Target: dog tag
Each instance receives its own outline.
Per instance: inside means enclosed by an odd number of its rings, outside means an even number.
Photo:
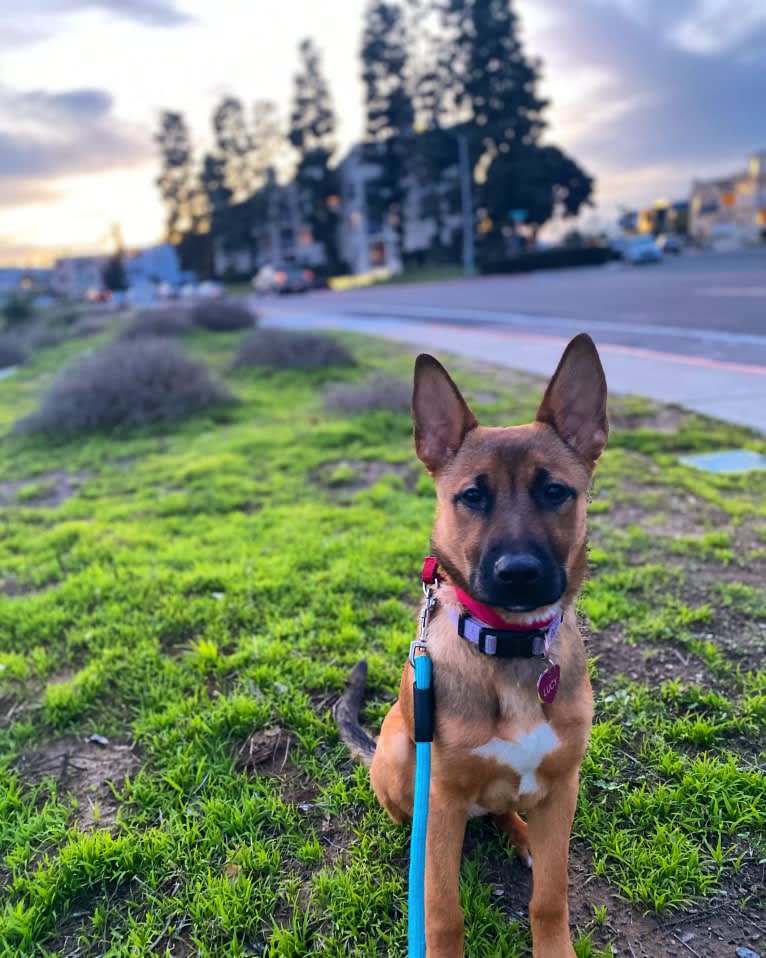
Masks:
[[[550,704],[554,701],[559,687],[561,670],[559,665],[557,664],[551,666],[538,677],[537,684],[538,697],[541,703]]]

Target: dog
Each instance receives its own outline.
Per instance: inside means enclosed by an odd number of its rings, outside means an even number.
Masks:
[[[590,736],[593,702],[583,642],[576,622],[575,601],[586,575],[586,511],[592,474],[608,438],[606,379],[591,337],[581,333],[569,343],[545,392],[533,423],[509,428],[482,428],[446,370],[429,354],[416,359],[412,405],[416,453],[436,483],[437,511],[432,537],[432,555],[438,563],[438,585],[425,643],[433,664],[435,718],[426,859],[426,942],[428,958],[461,958],[464,954],[464,926],[459,897],[459,871],[467,819],[488,813],[532,869],[533,887],[529,909],[534,958],[574,958],[568,918],[568,849],[579,784],[579,771]],[[411,819],[414,787],[413,670],[409,662],[404,666],[398,699],[385,717],[376,743],[358,721],[366,678],[366,662],[353,670],[348,689],[334,708],[339,734],[354,756],[370,766],[371,783],[379,802],[396,823]]]

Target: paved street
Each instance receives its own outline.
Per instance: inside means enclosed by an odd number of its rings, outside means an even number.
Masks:
[[[602,267],[435,283],[383,286],[341,293],[320,292],[301,297],[256,300],[267,321],[286,325],[352,329],[415,344],[436,352],[450,351],[544,374],[553,370],[563,344],[579,330],[591,332],[600,349],[613,392],[643,394],[662,401],[681,403],[693,409],[766,432],[766,249],[728,254],[691,253],[657,265],[638,267],[615,264]]]

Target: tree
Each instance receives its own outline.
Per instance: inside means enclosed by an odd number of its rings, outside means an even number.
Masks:
[[[288,161],[286,154],[286,141],[282,124],[276,104],[269,100],[257,100],[254,106],[253,163],[255,180],[263,195],[255,197],[251,206],[254,212],[260,206],[262,210],[260,219],[264,218],[268,224],[270,236],[269,246],[271,259],[276,262],[282,259],[282,253],[280,228],[280,199],[278,181],[278,172],[286,173]]]
[[[207,216],[209,221],[214,214],[218,213],[230,203],[232,195],[231,191],[226,184],[226,178],[225,163],[222,157],[208,153],[203,158],[202,165],[199,176],[201,191],[205,195]]]
[[[454,36],[453,68],[455,79],[455,108],[458,113],[470,119],[470,131],[475,160],[492,147],[499,154],[507,153],[515,142],[530,145],[536,144],[546,125],[542,115],[548,103],[535,92],[540,70],[540,63],[527,59],[518,36],[518,19],[512,8],[510,0],[449,0],[446,18]]]
[[[183,114],[169,111],[161,113],[160,129],[155,138],[160,150],[161,171],[157,181],[163,202],[166,208],[166,232],[170,242],[177,243],[185,231],[191,228],[192,220],[192,206],[195,194],[195,185],[193,171],[193,158],[190,136]]]
[[[445,19],[454,41],[455,111],[466,120],[462,126],[469,140],[472,165],[483,172],[478,198],[483,214],[485,248],[499,248],[506,233],[515,231],[511,215],[514,211],[524,211],[524,221],[535,231],[556,212],[566,216],[575,214],[590,198],[594,182],[574,161],[555,146],[541,147],[539,142],[546,125],[544,114],[547,103],[537,92],[541,64],[526,57],[519,37],[518,19],[509,0],[448,0]]]
[[[338,240],[337,236],[340,210],[340,181],[336,170],[330,168],[330,162],[336,147],[335,135],[336,121],[328,85],[323,75],[319,50],[309,38],[299,45],[300,68],[295,77],[293,103],[290,119],[289,139],[298,154],[295,182],[298,193],[298,210],[302,220],[309,225],[314,239],[323,245],[329,271],[337,270],[339,263]]]
[[[218,152],[224,175],[224,182],[234,202],[239,202],[251,195],[254,187],[254,149],[253,136],[248,127],[244,107],[238,98],[227,96],[221,102],[213,114],[213,124]]]
[[[361,55],[366,105],[366,128],[367,158],[379,167],[380,174],[368,182],[367,205],[372,222],[390,222],[398,233],[400,250],[403,256],[404,206],[408,190],[407,176],[414,142],[414,109],[407,83],[408,63],[405,24],[402,8],[398,4],[372,1],[367,8]]]
[[[124,252],[119,248],[116,253],[106,261],[102,270],[102,280],[106,289],[112,292],[122,292],[128,289],[128,282],[127,275],[124,264]]]

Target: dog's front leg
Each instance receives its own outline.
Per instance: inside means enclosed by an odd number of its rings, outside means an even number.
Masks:
[[[464,926],[459,897],[459,878],[462,850],[467,820],[467,811],[464,804],[432,783],[430,801],[426,856],[426,883],[425,894],[426,916],[426,941],[428,958],[464,958]]]
[[[529,911],[532,936],[533,958],[575,958],[569,931],[568,910],[568,856],[571,827],[576,805],[578,788],[578,775],[574,774],[567,782],[557,782],[556,787],[541,804],[528,812],[528,836],[532,856],[533,890]]]

